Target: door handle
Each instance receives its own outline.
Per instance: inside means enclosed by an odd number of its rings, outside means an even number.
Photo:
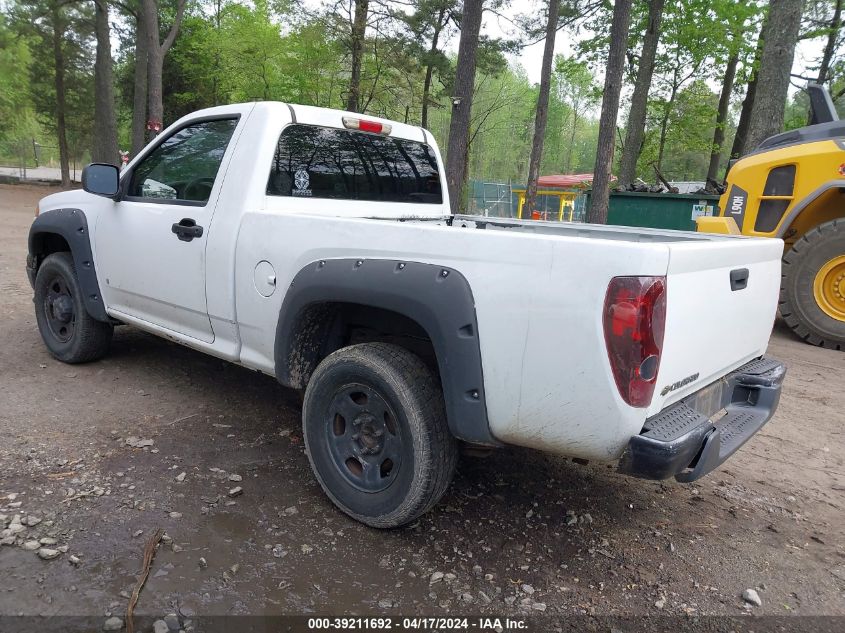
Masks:
[[[172,232],[177,235],[178,239],[181,241],[190,242],[195,238],[203,236],[203,227],[196,224],[196,220],[189,218],[184,218],[178,223],[174,223],[172,226]]]
[[[749,277],[749,270],[744,268],[742,269],[735,269],[730,272],[730,282],[732,291],[744,290],[747,286]]]

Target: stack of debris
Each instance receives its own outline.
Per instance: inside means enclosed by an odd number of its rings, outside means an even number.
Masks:
[[[712,179],[707,179],[706,184],[704,187],[694,192],[695,194],[716,195],[721,195],[725,193],[726,189],[726,183],[719,183]]]
[[[623,184],[614,190],[624,192],[649,193],[661,193],[666,192],[675,194],[679,193],[679,189],[670,183],[657,171],[657,178],[659,182],[654,184],[649,184],[639,178],[634,182],[630,184]],[[693,191],[687,192],[697,195],[721,195],[725,193],[726,187],[725,183],[719,183],[712,179],[707,179],[705,186]]]
[[[618,191],[645,193],[662,193],[665,189],[663,185],[659,184],[650,185],[641,179],[637,179],[634,183],[623,185],[618,188]]]

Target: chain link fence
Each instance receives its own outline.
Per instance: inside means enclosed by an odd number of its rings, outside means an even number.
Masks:
[[[467,214],[513,219],[519,216],[519,200],[526,188],[525,184],[511,182],[495,182],[479,180],[470,180],[468,184],[469,193]],[[531,219],[532,215],[541,219],[556,220],[560,217],[561,201],[558,192],[546,194],[539,194],[533,211],[536,215],[523,212],[523,219]],[[586,196],[578,195],[573,201],[571,210],[567,205],[563,219],[575,222],[584,222],[586,213]],[[566,194],[562,189],[559,194]]]
[[[0,143],[0,175],[21,180],[60,180],[60,159],[58,147],[40,143],[36,138],[7,140]],[[71,181],[78,181],[84,164],[83,157],[71,156],[70,165]]]

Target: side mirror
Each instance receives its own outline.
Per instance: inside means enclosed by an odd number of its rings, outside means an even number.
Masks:
[[[83,169],[81,180],[82,186],[84,191],[97,195],[113,198],[118,194],[119,188],[119,169],[114,165],[99,163],[91,163]]]

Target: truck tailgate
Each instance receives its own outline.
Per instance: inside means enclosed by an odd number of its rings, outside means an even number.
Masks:
[[[667,280],[667,308],[664,344],[654,396],[648,411],[650,416],[691,393],[698,390],[765,352],[773,325],[779,294],[783,245],[781,239],[735,238],[723,241],[671,244]]]

